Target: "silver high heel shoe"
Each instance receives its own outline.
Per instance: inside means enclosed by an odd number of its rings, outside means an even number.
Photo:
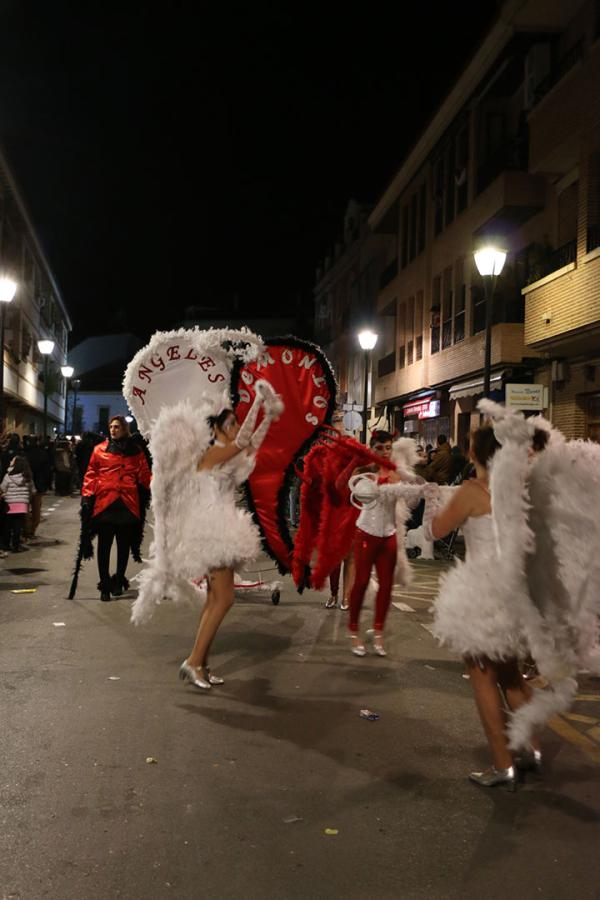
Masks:
[[[491,787],[499,785],[503,785],[511,792],[516,791],[517,785],[517,776],[515,766],[510,766],[505,769],[497,769],[493,766],[489,769],[482,772],[471,772],[468,776],[470,780],[483,787]]]
[[[209,667],[205,667],[204,671],[206,675],[208,681],[210,685],[219,686],[224,684],[225,682],[223,678],[212,673]]]
[[[377,655],[381,657],[386,657],[387,653],[383,645],[383,633],[376,633],[374,629],[368,629],[366,634],[368,638],[373,642],[373,652]]]
[[[208,672],[208,678],[202,677],[198,675],[199,670],[204,676],[205,670],[200,667],[196,668],[188,664],[186,659],[182,664],[179,670],[179,678],[183,681],[187,682],[202,690],[211,690],[210,674]]]
[[[360,639],[358,635],[352,634],[350,635],[351,643],[351,651],[353,655],[360,657],[366,656],[366,649],[364,645],[360,643]]]

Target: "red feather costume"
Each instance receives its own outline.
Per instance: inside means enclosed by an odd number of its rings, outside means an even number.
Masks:
[[[351,505],[347,482],[356,467],[373,464],[395,470],[395,464],[384,460],[352,438],[340,435],[335,429],[329,429],[323,439],[312,447],[304,459],[302,477],[300,525],[295,539],[292,566],[292,575],[299,590],[307,586],[317,589],[321,589],[330,573],[347,557],[352,547],[359,510]],[[311,572],[311,560],[315,555],[315,563]]]

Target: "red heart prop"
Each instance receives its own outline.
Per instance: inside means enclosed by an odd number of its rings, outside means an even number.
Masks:
[[[320,349],[316,345],[291,337],[265,340],[266,353],[257,360],[240,368],[234,375],[232,383],[236,398],[235,409],[238,420],[243,421],[255,397],[254,384],[259,379],[267,380],[281,397],[285,405],[285,410],[277,422],[273,422],[257,455],[256,466],[247,483],[247,497],[263,538],[263,547],[276,561],[281,572],[291,571],[293,544],[286,519],[286,508],[289,486],[295,471],[294,464],[309,448],[323,424],[330,423],[336,400],[336,384],[330,364]]]

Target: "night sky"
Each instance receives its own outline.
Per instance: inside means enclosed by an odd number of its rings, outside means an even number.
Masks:
[[[144,337],[157,328],[174,325],[189,305],[227,306],[236,291],[247,315],[287,309],[299,294],[309,303],[316,264],[337,236],[348,198],[375,201],[494,19],[497,3],[421,4],[409,14],[402,4],[318,5],[256,2],[208,7],[199,3],[172,2],[151,13],[149,2],[35,2],[12,0],[0,3],[0,135],[74,322],[72,344],[89,334],[130,329]]]

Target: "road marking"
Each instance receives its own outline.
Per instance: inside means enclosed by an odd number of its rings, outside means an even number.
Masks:
[[[581,701],[585,702],[587,701],[596,702],[600,702],[600,695],[596,694],[580,694],[575,697],[575,701]]]
[[[556,716],[548,723],[550,728],[569,743],[579,748],[587,756],[596,763],[600,764],[600,748],[587,736],[579,733],[577,730],[561,717]]]
[[[580,714],[573,713],[569,713],[565,717],[571,720],[584,723],[595,725],[598,721],[598,719],[587,716]]]

